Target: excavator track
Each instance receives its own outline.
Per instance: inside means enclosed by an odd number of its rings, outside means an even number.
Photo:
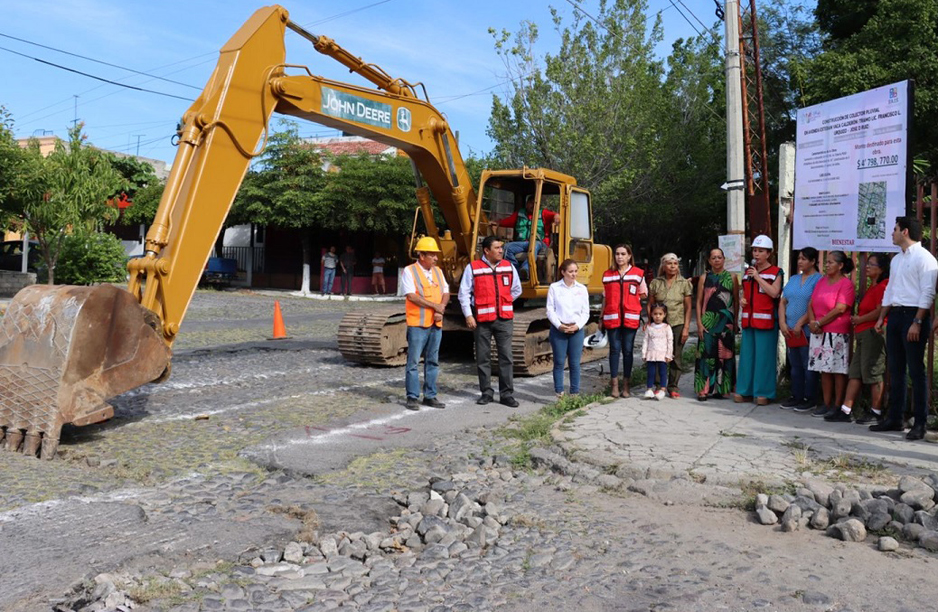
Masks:
[[[397,366],[406,364],[407,352],[406,314],[398,309],[388,309],[383,311],[350,312],[345,315],[339,325],[338,334],[339,349],[344,358],[350,361],[372,365],[385,366]]]
[[[514,365],[514,375],[519,376],[534,376],[549,372],[553,369],[552,351],[549,340],[550,324],[542,309],[515,312],[512,342],[512,354]],[[584,348],[581,363],[603,359],[608,353],[608,349],[596,349]],[[594,333],[599,326],[592,320],[586,327],[586,335]],[[498,362],[493,345],[493,364]],[[492,368],[495,373],[497,368]]]

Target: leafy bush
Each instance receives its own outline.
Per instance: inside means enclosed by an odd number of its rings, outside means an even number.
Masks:
[[[123,282],[126,278],[126,255],[121,241],[113,234],[97,232],[76,232],[65,239],[56,267],[55,276],[57,283],[65,284],[86,285],[102,282]]]

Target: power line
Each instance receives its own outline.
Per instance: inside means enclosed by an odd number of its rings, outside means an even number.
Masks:
[[[200,88],[184,83],[122,66],[60,49],[2,33],[0,33],[0,37],[11,39],[27,44],[50,50],[67,55],[126,71],[139,75],[148,76],[158,80],[186,87],[200,91]]]
[[[681,0],[677,0],[694,18],[704,29],[709,32],[718,48],[725,52],[725,48],[718,38],[712,29],[707,27],[685,3]],[[696,28],[678,7],[675,4],[674,6],[688,22],[701,38],[704,38],[703,34]],[[672,4],[674,4],[674,0],[670,0]]]
[[[45,60],[31,56],[0,46],[0,50],[6,51],[13,54],[64,70],[117,86],[147,93],[151,93],[163,96],[191,102],[191,99],[158,91],[125,84],[94,75]]]
[[[341,13],[302,25],[307,28],[322,24],[339,18],[344,17],[369,8],[390,2],[392,0],[380,0],[380,1]]]

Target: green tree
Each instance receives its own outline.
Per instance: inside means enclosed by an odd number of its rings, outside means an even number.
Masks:
[[[271,135],[264,153],[245,177],[228,218],[226,224],[251,223],[292,228],[309,228],[317,222],[319,207],[319,195],[324,183],[324,174],[319,154],[299,138],[297,123],[281,119],[282,130]],[[309,293],[309,271],[311,259],[309,234],[304,231],[302,245],[304,277],[302,291]]]
[[[124,282],[127,277],[126,263],[127,257],[121,241],[113,234],[80,228],[67,235],[63,242],[60,260],[57,269],[59,280],[66,284],[87,285],[104,282]]]
[[[14,191],[14,177],[19,173],[19,167],[24,161],[24,153],[18,145],[13,135],[13,121],[12,116],[4,106],[0,105],[0,233],[9,225],[12,214]]]
[[[54,151],[46,157],[41,156],[37,141],[31,141],[25,150],[14,179],[9,202],[11,211],[25,222],[27,231],[37,240],[48,271],[48,283],[53,285],[56,265],[67,233],[74,230],[89,229],[104,221],[113,221],[118,212],[107,204],[107,198],[115,193],[122,179],[100,151],[85,145],[85,138],[82,133],[82,123],[69,130],[69,143],[57,143]]]
[[[818,0],[816,13],[823,37],[823,50],[807,62],[804,71],[805,86],[804,105],[811,105],[906,79],[915,79],[914,137],[912,155],[925,158],[933,169],[938,168],[938,0],[885,0],[857,2],[842,0]]]
[[[325,183],[320,194],[316,215],[316,223],[324,228],[357,231],[369,231],[405,235],[411,231],[416,204],[413,172],[409,159],[405,157],[377,157],[363,154],[356,156],[341,156],[331,159],[336,171],[327,173]]]
[[[511,92],[506,101],[494,98],[488,133],[495,142],[495,156],[508,167],[544,166],[573,175],[582,186],[592,189],[614,174],[637,195],[645,190],[640,171],[660,163],[655,136],[663,67],[653,56],[654,45],[662,39],[659,21],[646,33],[646,0],[602,0],[595,23],[576,11],[571,25],[565,26],[558,12],[552,9],[554,25],[561,38],[561,46],[556,54],[547,53],[541,61],[532,51],[539,38],[537,25],[527,21],[515,35],[504,30],[496,36],[496,48],[507,66]]]
[[[150,225],[155,217],[165,186],[165,181],[153,180],[142,187],[136,190],[132,198],[132,205],[125,209],[121,217],[121,221],[126,224],[141,224]]]
[[[596,22],[578,17],[566,27],[555,13],[554,22],[561,35],[560,51],[544,56],[543,67],[532,51],[537,38],[537,26],[526,23],[517,35],[502,34],[495,42],[512,75],[511,91],[506,101],[495,98],[488,132],[496,143],[495,155],[506,166],[543,165],[571,174],[592,192],[596,239],[608,243],[627,242],[650,260],[670,249],[692,257],[722,231],[725,222],[724,195],[717,189],[725,178],[724,72],[721,46],[713,42],[717,32],[706,32],[699,38],[677,41],[666,64],[654,58],[653,47],[661,38],[659,21],[646,31],[647,4],[640,0],[617,0],[601,4]]]
[[[120,156],[110,152],[105,152],[105,157],[114,169],[119,173],[123,180],[116,193],[111,195],[119,196],[121,192],[125,193],[130,201],[134,201],[138,191],[159,182],[152,165],[146,162],[131,156]]]

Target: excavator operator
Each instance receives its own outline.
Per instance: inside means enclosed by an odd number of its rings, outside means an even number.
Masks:
[[[535,197],[532,193],[526,198],[524,214],[519,210],[497,223],[492,223],[491,226],[510,227],[514,229],[514,241],[506,243],[504,251],[506,259],[516,268],[523,277],[527,278],[529,264],[526,254],[519,264],[518,256],[528,251],[532,225],[534,221],[532,217],[535,205]],[[545,227],[555,228],[560,225],[560,217],[558,213],[543,209],[536,225],[537,236],[535,258],[550,244],[549,237],[545,236]]]

